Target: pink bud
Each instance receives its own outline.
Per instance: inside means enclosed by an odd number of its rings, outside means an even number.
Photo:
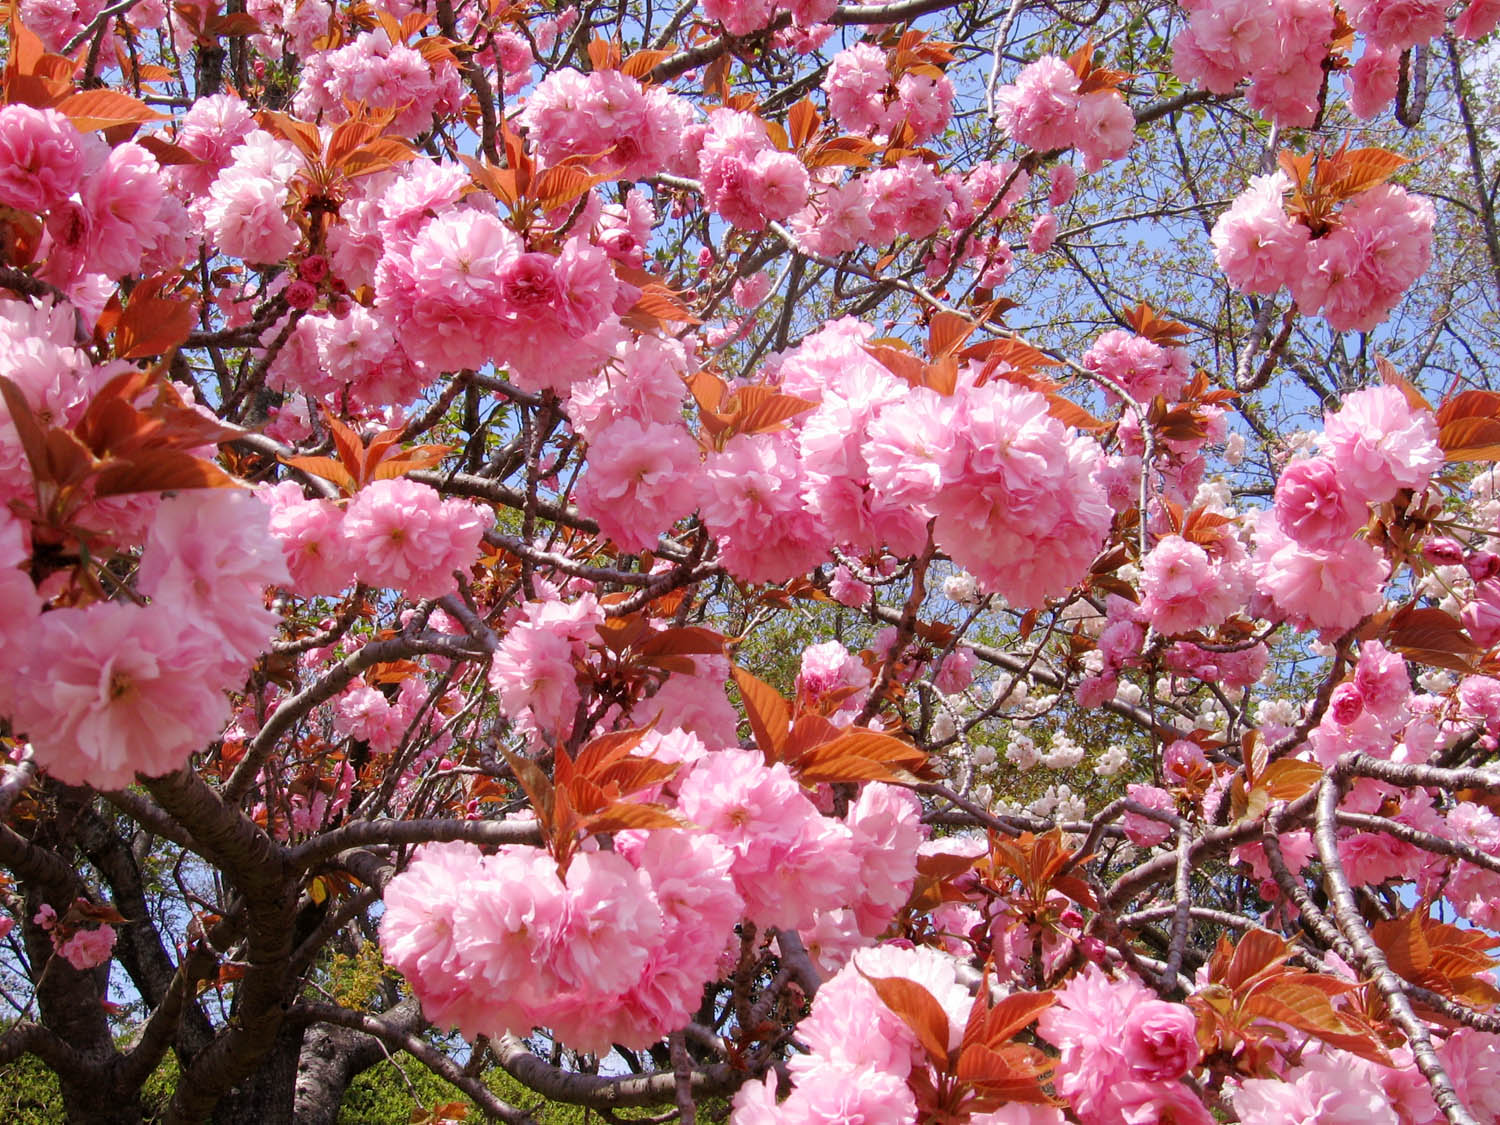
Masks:
[[[1456,565],[1465,562],[1463,547],[1458,541],[1450,537],[1442,537],[1431,540],[1423,546],[1422,553],[1424,560],[1434,565]]]
[[[1464,560],[1464,564],[1471,578],[1477,583],[1500,575],[1500,557],[1490,552],[1484,551],[1477,551]]]
[[[313,285],[305,281],[299,280],[290,284],[285,292],[287,302],[292,308],[305,310],[311,308],[317,298],[317,290]]]
[[[299,278],[304,281],[315,284],[322,281],[329,273],[330,266],[327,258],[321,255],[310,255],[299,264],[298,271]]]
[[[1356,720],[1364,708],[1363,699],[1356,685],[1347,681],[1335,688],[1330,701],[1330,710],[1336,722],[1342,725],[1348,725]]]

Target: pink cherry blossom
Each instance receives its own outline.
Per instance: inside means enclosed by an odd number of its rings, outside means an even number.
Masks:
[[[389,587],[416,598],[441,596],[455,588],[454,571],[466,568],[475,558],[481,538],[493,523],[493,512],[461,500],[443,500],[437,491],[426,485],[400,478],[373,482],[359,492],[345,514],[342,528],[349,557],[355,560],[355,576],[370,585]]]

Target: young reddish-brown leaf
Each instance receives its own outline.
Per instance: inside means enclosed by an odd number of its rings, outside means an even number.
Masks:
[[[646,830],[669,829],[680,829],[688,826],[683,818],[659,805],[627,802],[616,802],[599,812],[586,816],[584,822],[587,831],[591,834],[597,834],[635,829]]]
[[[610,618],[597,626],[597,632],[606,648],[615,653],[621,653],[645,636],[651,630],[646,620],[641,614],[631,614],[627,616]]]
[[[692,314],[680,300],[665,286],[653,283],[643,287],[635,305],[631,311],[665,322],[673,322],[694,325],[702,323],[701,319]]]
[[[578,772],[586,776],[596,776],[614,762],[632,754],[644,737],[652,728],[648,726],[604,733],[583,746],[573,764]]]
[[[870,166],[870,160],[865,153],[856,149],[835,143],[843,138],[836,138],[817,145],[810,149],[804,157],[804,164],[810,169],[833,166],[843,166],[857,168],[864,168]]]
[[[882,1002],[912,1030],[934,1066],[945,1071],[949,1064],[949,1022],[945,1011],[936,999],[925,987],[909,979],[898,977],[872,977],[861,971],[861,975],[873,986]]]
[[[986,372],[980,382],[995,376],[1009,378],[1013,375],[1028,375],[1040,368],[1059,366],[1060,362],[1016,336],[992,338],[969,346],[958,352],[959,358],[967,360],[976,359],[985,362]],[[1009,371],[1000,371],[1000,365],[1006,366]]]
[[[1429,412],[1433,409],[1415,385],[1405,378],[1385,356],[1377,354],[1375,358],[1377,369],[1381,376],[1382,384],[1399,387],[1412,410]]]
[[[1350,1014],[1349,1018],[1334,1008],[1325,990],[1302,978],[1315,976],[1311,974],[1297,974],[1297,979],[1278,980],[1256,991],[1244,1001],[1241,1009],[1245,1015],[1287,1025],[1316,1037],[1327,1043],[1373,1062],[1389,1066],[1389,1057],[1372,1029]]]
[[[959,369],[958,361],[953,356],[944,356],[924,366],[923,385],[946,397],[955,394]]]
[[[1220,982],[1233,991],[1241,991],[1259,976],[1283,965],[1292,955],[1286,939],[1262,929],[1250,929],[1233,947],[1233,951]]]
[[[1074,402],[1058,394],[1050,393],[1045,396],[1047,400],[1049,415],[1070,426],[1090,432],[1100,432],[1109,428],[1109,424],[1096,417]]]
[[[146,450],[127,461],[109,462],[96,475],[93,488],[94,494],[100,497],[132,493],[205,488],[237,488],[240,484],[212,462],[175,449]]]
[[[792,146],[791,140],[784,126],[778,121],[771,119],[764,119],[763,124],[770,139],[778,151],[786,152],[791,150]]]
[[[957,314],[943,310],[933,314],[928,324],[928,353],[931,358],[956,355],[977,329],[978,325]]]
[[[722,409],[728,392],[727,384],[707,370],[700,370],[687,379],[687,387],[702,411],[718,411]]]
[[[796,396],[774,392],[767,388],[749,387],[738,392],[738,401],[742,404],[735,422],[735,432],[747,434],[778,431],[784,428],[784,423],[789,419],[816,408],[817,403]],[[750,398],[750,393],[757,391],[767,392]]]
[[[139,359],[163,354],[185,342],[196,320],[194,305],[191,300],[164,297],[160,295],[166,278],[156,277],[147,280],[136,287],[116,326],[115,341],[116,354],[122,359]]]
[[[780,760],[781,748],[785,742],[790,724],[790,710],[786,701],[769,684],[735,664],[731,669],[732,677],[740,692],[755,741],[768,761]]]
[[[551,781],[536,763],[515,754],[501,744],[498,749],[535,810],[544,837],[552,841],[557,840],[561,826],[558,822],[558,793]]]
[[[98,89],[74,93],[63,99],[56,108],[70,118],[73,125],[81,132],[99,130],[123,124],[136,124],[169,119],[164,115],[155,111],[138,99],[112,90]]]
[[[1020,992],[1009,995],[992,1006],[988,1005],[988,989],[982,987],[971,1009],[962,1044],[965,1049],[977,1043],[996,1048],[1012,1038],[1021,1030],[1035,1020],[1040,1013],[1055,1002],[1051,992]]]
[[[671,628],[651,633],[637,646],[637,650],[644,656],[671,655],[718,655],[724,653],[725,639],[722,634],[714,630],[698,626],[688,626]]]
[[[184,148],[153,134],[137,137],[135,142],[151,153],[161,166],[188,166],[202,163],[201,159]]]
[[[235,12],[213,17],[206,26],[206,32],[214,38],[258,35],[262,33],[263,29],[258,19],[246,12]]]
[[[649,82],[649,76],[656,66],[670,57],[670,52],[662,50],[645,49],[634,52],[620,67],[623,73],[644,83]]]
[[[726,52],[716,57],[703,69],[702,90],[705,95],[722,103],[727,102],[730,96],[729,74],[730,70],[730,54]]]
[[[889,735],[862,728],[851,728],[802,755],[796,764],[799,775],[806,781],[825,781],[867,779],[891,781],[911,781],[926,765],[926,756],[921,750]]]
[[[348,495],[353,495],[358,489],[357,484],[344,466],[331,458],[320,456],[301,456],[289,458],[281,457],[283,463],[336,484]]]
[[[379,137],[364,144],[343,159],[341,169],[346,180],[384,170],[415,159],[416,153],[408,144],[396,138],[388,137]]]
[[[1283,757],[1269,765],[1255,783],[1256,789],[1263,789],[1273,800],[1290,801],[1303,796],[1322,780],[1325,771],[1318,763]]]
[[[556,165],[543,172],[533,185],[532,194],[542,211],[547,212],[569,205],[585,194],[605,177],[590,174],[577,167],[568,165]]]
[[[263,110],[257,116],[258,123],[264,128],[292,144],[310,161],[319,161],[322,153],[321,139],[316,129],[312,126],[275,111]]]
[[[371,122],[354,116],[335,126],[328,142],[324,158],[325,166],[331,170],[339,168],[345,159],[357,149],[379,136],[379,127]]]
[[[1125,319],[1137,335],[1145,337],[1162,346],[1177,346],[1191,331],[1188,326],[1162,317],[1147,303],[1141,301],[1135,308],[1125,314]]]
[[[994,1108],[1008,1102],[1044,1105],[1053,1104],[1053,1099],[1043,1090],[1042,1080],[1052,1067],[1051,1061],[1039,1051],[1023,1044],[1010,1043],[998,1048],[977,1044],[964,1049],[958,1060],[956,1075],[960,1081],[989,1096],[982,1104]]]
[[[1408,158],[1380,147],[1369,147],[1341,152],[1323,162],[1332,165],[1326,193],[1336,199],[1347,199],[1386,182],[1393,173],[1411,162]]]
[[[890,371],[913,387],[926,386],[927,365],[923,359],[911,352],[908,348],[892,346],[886,343],[873,343],[865,344],[865,350]]]
[[[788,122],[791,141],[798,150],[805,148],[821,127],[822,119],[810,99],[805,97],[792,106],[788,114]]]
[[[1444,401],[1437,410],[1436,419],[1439,430],[1439,443],[1448,461],[1457,462],[1500,459],[1500,392],[1468,390]]]
[[[1417,607],[1408,605],[1399,609],[1385,626],[1383,640],[1387,647],[1419,662],[1463,673],[1474,672],[1476,659],[1482,650],[1464,631],[1460,620],[1438,607]]]
[[[616,42],[597,36],[589,42],[587,51],[592,71],[619,70],[622,62],[622,51],[620,45]]]

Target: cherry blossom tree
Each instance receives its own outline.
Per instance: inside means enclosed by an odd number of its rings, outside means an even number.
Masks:
[[[1478,1125],[1500,1110],[1500,396],[1500,289],[1494,0],[1198,0],[1177,4],[1012,0],[600,2],[12,0],[0,112],[0,713],[7,759],[0,785],[0,1064],[31,1056],[55,1074],[69,1120],[140,1122],[147,1081],[173,1067],[168,1121],[334,1122],[349,1082],[388,1055],[431,1070],[468,1100],[416,1107],[413,1119],[530,1122],[548,1100],[614,1119],[811,1123]]]

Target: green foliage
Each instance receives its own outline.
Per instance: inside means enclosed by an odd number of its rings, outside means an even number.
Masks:
[[[0,1069],[0,1120],[9,1125],[54,1125],[67,1119],[64,1110],[60,1084],[55,1074],[36,1055],[26,1054]],[[180,1071],[175,1056],[169,1053],[154,1073],[147,1079],[142,1088],[143,1120],[148,1123],[163,1120]]]

